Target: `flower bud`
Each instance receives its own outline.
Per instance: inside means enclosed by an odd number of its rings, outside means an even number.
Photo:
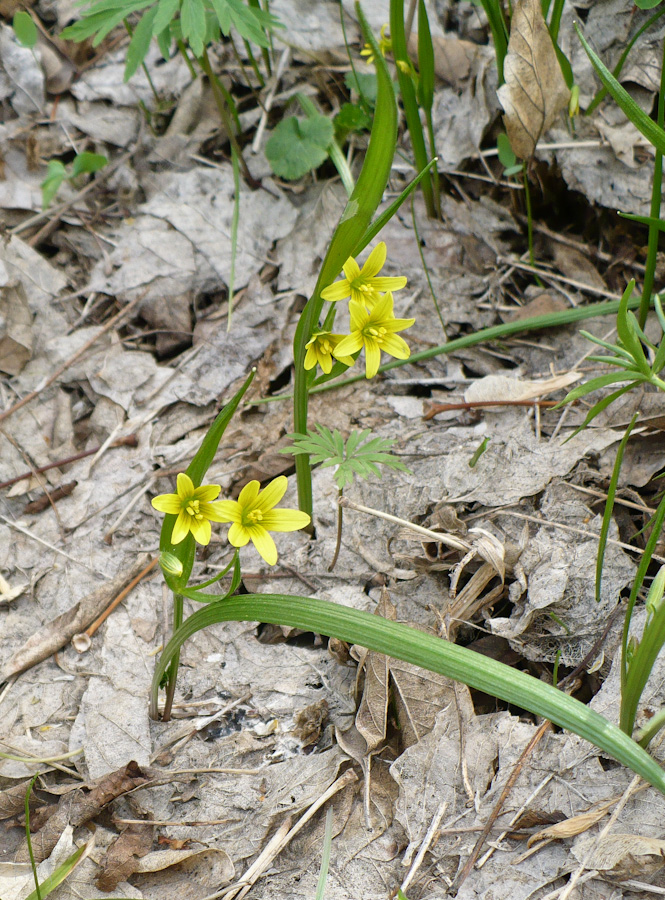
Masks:
[[[164,573],[177,577],[181,576],[183,573],[183,564],[174,554],[165,551],[160,554],[159,563]]]

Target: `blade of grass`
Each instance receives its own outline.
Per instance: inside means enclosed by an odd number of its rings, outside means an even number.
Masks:
[[[358,246],[380,202],[390,174],[397,139],[397,107],[392,83],[387,67],[360,7],[357,3],[356,10],[365,38],[374,51],[378,86],[376,108],[368,147],[360,175],[331,241],[313,293],[299,319],[294,339],[294,431],[305,434],[307,430],[308,396],[308,374],[304,368],[307,342],[318,324],[324,302],[320,296],[321,290],[333,282],[349,257],[358,253]],[[296,476],[300,509],[312,516],[311,470],[307,454],[296,456]]]
[[[428,159],[415,89],[411,74],[412,65],[408,55],[404,23],[404,0],[390,0],[390,33],[404,113],[412,144],[416,169],[421,172],[427,165]],[[431,179],[427,178],[422,180],[422,189],[425,200],[428,216],[434,218],[436,213]]]
[[[534,677],[470,650],[403,624],[317,598],[272,594],[249,594],[230,598],[223,602],[206,606],[192,614],[165,647],[155,671],[152,693],[154,700],[161,676],[182,643],[202,628],[225,621],[257,621],[299,628],[309,632],[335,637],[438,673],[525,709],[577,734],[613,757],[665,794],[665,773],[657,762],[626,734],[601,715],[579,701]]]
[[[619,446],[612,474],[607,493],[607,498],[600,531],[596,565],[596,573],[595,596],[596,602],[601,603],[601,585],[605,551],[610,527],[618,482],[626,446],[631,433],[638,418],[637,412],[629,424]]]

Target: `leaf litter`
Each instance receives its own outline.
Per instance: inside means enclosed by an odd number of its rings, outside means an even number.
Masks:
[[[323,830],[321,798],[334,809],[333,863],[325,896],[383,898],[402,883],[415,898],[444,898],[538,725],[518,711],[399,662],[340,645],[335,657],[318,637],[236,623],[203,631],[183,647],[179,690],[170,724],[148,720],[147,694],[156,655],[167,636],[162,590],[146,577],[77,650],[71,639],[85,631],[139,564],[157,552],[159,527],[148,502],[188,460],[219,405],[253,364],[264,395],[288,385],[290,348],[301,299],[309,295],[345,198],[340,185],[323,180],[292,186],[272,179],[262,150],[248,157],[261,189],[241,188],[232,327],[227,333],[234,181],[209,128],[189,120],[163,135],[146,127],[137,103],[154,103],[143,72],[124,84],[122,50],[107,52],[64,89],[54,120],[33,122],[54,104],[38,57],[18,47],[5,24],[0,39],[0,92],[11,113],[0,129],[5,171],[0,200],[15,231],[0,247],[0,333],[2,409],[34,390],[37,396],[1,424],[0,482],[101,444],[102,452],[24,479],[3,496],[0,548],[2,633],[1,753],[48,760],[82,748],[82,755],[40,765],[32,820],[42,879],[95,831],[95,845],[55,897],[203,897],[225,888],[234,897],[247,876],[255,898],[314,896]],[[501,573],[482,558],[415,538],[391,523],[348,510],[336,573],[327,572],[335,540],[337,488],[330,469],[314,472],[317,540],[285,534],[277,572],[248,556],[246,581],[252,590],[310,593],[449,635],[539,673],[557,659],[572,669],[591,653],[633,572],[636,556],[625,551],[631,520],[616,515],[608,544],[601,605],[592,598],[600,504],[572,486],[601,488],[629,407],[615,411],[566,444],[557,429],[558,414],[532,404],[572,380],[589,346],[570,327],[391,370],[378,390],[363,383],[312,399],[313,419],[345,434],[357,427],[398,441],[394,449],[413,474],[392,473],[346,488],[350,501],[458,535],[458,527],[480,528],[506,561]],[[387,273],[409,276],[399,315],[416,315],[415,350],[445,341],[416,249],[419,241],[450,338],[528,309],[535,296],[509,266],[523,248],[520,217],[500,193],[473,187],[479,154],[491,147],[499,110],[492,50],[468,38],[464,17],[439,16],[429,4],[437,51],[436,128],[441,170],[451,174],[440,223],[429,222],[416,198],[414,226],[405,206],[380,235],[392,247]],[[550,731],[528,756],[491,833],[490,845],[457,897],[526,897],[554,890],[584,859],[623,896],[620,880],[649,880],[659,886],[663,800],[653,793],[628,797],[613,831],[597,842],[603,811],[526,856],[524,838],[554,822],[613,807],[631,779],[577,737]],[[523,130],[553,145],[536,149],[537,160],[556,162],[567,185],[590,203],[648,212],[650,157],[621,119],[602,108],[576,135],[597,145],[577,148],[555,114],[565,93],[560,83]],[[232,425],[210,473],[231,492],[253,477],[272,478],[287,461],[276,452],[293,429],[288,405],[246,407]],[[49,234],[31,242],[49,216],[24,229],[26,215],[40,214],[44,163],[68,150],[70,140],[97,152],[131,154],[86,200],[65,188],[66,208]],[[296,65],[289,86],[313,63],[345,65],[337,4],[321,2],[313,27],[311,5],[282,1],[272,9],[285,22]],[[21,823],[25,789],[36,764],[1,758],[0,807],[9,822],[0,873],[0,896],[19,900],[32,890]],[[616,290],[616,274],[580,240],[575,250],[542,232],[538,252],[576,286],[546,281],[551,303],[583,303],[583,289]],[[629,4],[616,2],[610,12],[591,4],[586,27],[610,65],[644,19]],[[618,699],[617,626],[588,664],[595,673],[593,706],[616,720]],[[164,64],[154,47],[147,62],[159,95],[184,108],[189,75],[179,56]],[[646,108],[658,86],[653,40],[639,38],[626,78]],[[565,8],[560,37],[587,103],[596,91],[591,69],[573,38],[572,14]],[[75,489],[39,512],[24,510],[25,500],[75,480]],[[216,539],[202,563],[212,575],[229,558],[224,539]],[[652,504],[654,463],[636,464],[635,482]],[[645,699],[645,716],[663,704],[660,668]],[[531,63],[538,79],[549,84],[547,53],[538,49]],[[387,18],[387,3],[366,4],[376,31]],[[428,402],[442,400],[459,407],[422,420]],[[136,304],[116,327],[102,332],[103,324],[129,303]],[[397,162],[387,202],[403,187],[404,173]],[[607,896],[607,883],[589,881],[583,896]],[[524,2],[517,13],[533,20],[541,6]],[[357,657],[364,663],[364,689],[356,693]],[[131,434],[139,445],[112,447],[113,439]],[[516,70],[510,107],[520,119]],[[565,428],[581,423],[584,410],[571,410]],[[500,400],[532,406],[471,407]],[[608,322],[594,322],[588,329],[603,335]],[[63,364],[55,386],[41,385]],[[635,443],[648,457],[649,435]]]

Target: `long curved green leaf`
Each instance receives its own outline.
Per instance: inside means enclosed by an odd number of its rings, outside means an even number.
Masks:
[[[204,607],[189,617],[169,641],[156,668],[151,699],[151,715],[156,718],[158,689],[161,677],[184,641],[202,628],[225,621],[257,621],[293,627],[333,637],[406,661],[450,678],[525,709],[577,734],[613,757],[665,794],[665,772],[647,752],[611,722],[576,699],[533,677],[473,651],[406,625],[320,599],[276,594],[248,594]]]
[[[656,124],[641,108],[614,76],[590,46],[582,34],[578,25],[576,23],[575,28],[584,48],[602,83],[626,115],[635,126],[659,152],[665,153],[665,131]]]

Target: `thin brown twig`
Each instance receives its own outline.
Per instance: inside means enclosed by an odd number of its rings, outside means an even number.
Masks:
[[[98,333],[88,341],[56,370],[40,387],[32,391],[8,408],[0,413],[0,422],[2,422],[19,409],[41,394],[44,390],[56,381],[59,376],[77,361],[108,331],[117,325],[119,321],[137,306],[147,293],[148,288],[146,288],[105,324]]]
[[[28,471],[20,475],[14,477],[4,482],[0,482],[0,490],[11,486],[19,482],[41,474],[49,470],[67,465],[95,454],[100,450],[101,445],[96,447],[42,466],[32,468]],[[135,447],[139,444],[136,434],[131,434],[113,441],[109,446],[113,447],[126,446]]]
[[[527,758],[533,751],[544,735],[552,726],[549,721],[545,721],[540,726],[522,752],[511,772],[509,777],[476,842],[464,866],[454,881],[451,889],[457,892],[472,870],[479,856],[480,852],[498,817],[507,798],[514,786]]]
[[[154,568],[158,561],[158,557],[154,557],[148,564],[113,600],[109,605],[91,624],[83,633],[90,639],[98,629],[113,611],[127,596],[140,581]]]

